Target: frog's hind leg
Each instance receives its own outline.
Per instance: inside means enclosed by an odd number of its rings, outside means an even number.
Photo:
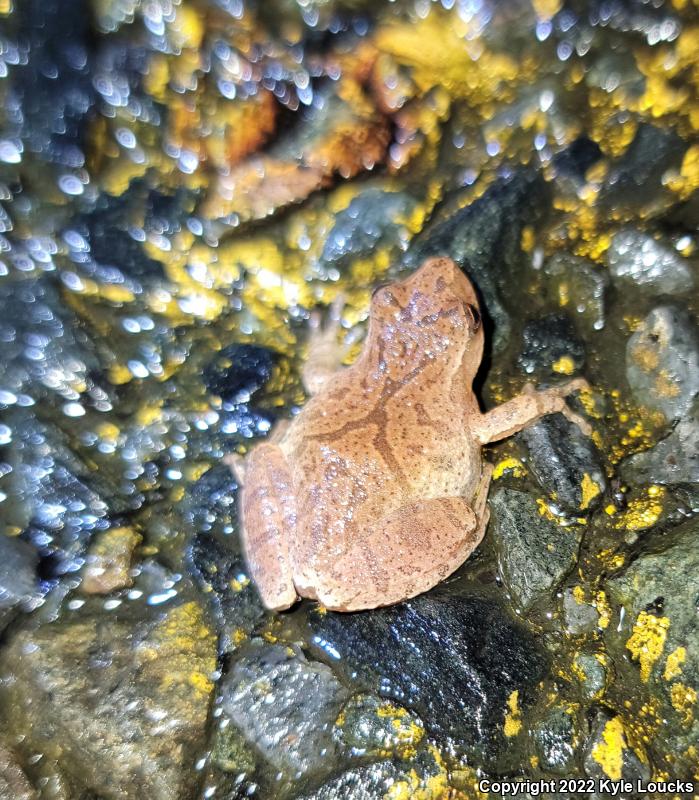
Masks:
[[[248,567],[266,608],[276,610],[288,609],[297,599],[289,557],[288,542],[294,535],[296,524],[296,506],[291,473],[284,454],[277,445],[267,442],[263,442],[254,448],[246,458],[245,482],[241,495],[242,525],[241,537]]]
[[[349,553],[335,566],[333,581],[316,587],[319,601],[330,610],[351,611],[389,605],[407,599],[430,589],[454,571],[465,561],[481,540],[487,521],[485,498],[490,477],[488,472],[479,488],[480,518],[463,497],[445,497],[422,500],[403,506],[377,522],[353,543]]]

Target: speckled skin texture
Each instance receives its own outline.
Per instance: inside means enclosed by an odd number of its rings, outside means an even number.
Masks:
[[[341,368],[332,363],[334,334],[320,333],[312,344],[305,380],[317,392],[296,417],[251,451],[243,464],[233,465],[244,484],[241,500],[243,543],[250,570],[267,608],[286,609],[300,597],[313,598],[331,610],[348,611],[389,605],[426,591],[459,567],[481,541],[488,521],[487,494],[492,468],[482,460],[482,445],[508,436],[547,413],[562,411],[584,426],[567,408],[563,397],[583,385],[582,380],[536,393],[532,389],[488,413],[482,413],[471,387],[482,357],[484,341],[476,292],[461,270],[448,258],[431,258],[407,279],[378,290],[372,298],[368,333],[360,357],[352,366]]]

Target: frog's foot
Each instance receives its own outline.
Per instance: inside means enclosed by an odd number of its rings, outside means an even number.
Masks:
[[[560,413],[579,427],[584,434],[590,435],[592,431],[591,427],[585,419],[571,410],[567,405],[565,399],[571,393],[589,388],[588,382],[583,379],[575,379],[564,384],[537,391],[531,384],[527,384],[518,396],[482,415],[480,419],[472,425],[472,430],[482,445],[503,439],[538,421],[542,417],[549,414]]]
[[[558,399],[558,411],[571,422],[577,425],[585,435],[590,436],[592,432],[592,429],[588,422],[580,415],[573,411],[565,402],[566,397],[578,391],[586,391],[591,388],[587,380],[583,378],[577,378],[563,384],[556,386],[537,392],[533,385],[529,383],[525,385],[523,392],[531,395],[544,394],[554,402]]]
[[[323,325],[320,311],[316,310],[311,313],[309,320],[310,333],[307,359],[302,370],[302,380],[307,392],[312,395],[317,394],[330,377],[337,372],[352,343],[346,339],[342,344],[338,342],[338,336],[341,329],[342,312],[345,304],[344,296],[340,293],[331,304],[326,322]]]

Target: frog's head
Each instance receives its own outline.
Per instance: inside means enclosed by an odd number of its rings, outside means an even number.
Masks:
[[[468,377],[473,377],[481,361],[484,344],[484,334],[478,298],[475,289],[464,273],[449,257],[428,258],[408,279],[377,289],[372,299],[371,314],[373,338],[381,339],[386,344],[390,341],[400,347],[390,349],[402,355],[407,367],[426,357],[437,366],[443,365],[446,370],[451,365],[461,366]]]

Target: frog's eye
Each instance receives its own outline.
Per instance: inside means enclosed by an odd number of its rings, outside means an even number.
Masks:
[[[466,309],[467,313],[471,316],[474,330],[477,330],[481,327],[482,321],[481,315],[479,309],[474,304],[466,303]]]

